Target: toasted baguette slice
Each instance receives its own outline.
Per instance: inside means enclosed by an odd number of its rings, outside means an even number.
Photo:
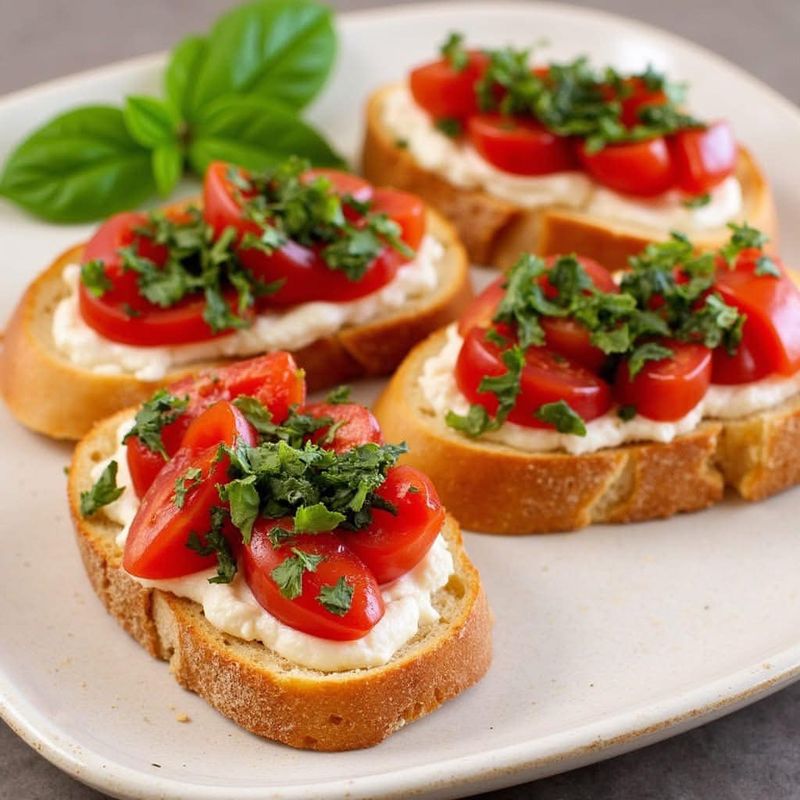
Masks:
[[[648,243],[665,239],[669,231],[606,219],[585,212],[556,207],[527,209],[482,190],[461,188],[421,166],[407,149],[398,146],[392,132],[384,125],[382,110],[386,96],[397,88],[396,84],[377,91],[368,101],[365,137],[362,156],[363,173],[371,182],[390,185],[415,193],[440,210],[455,225],[473,263],[506,268],[511,266],[524,250],[544,255],[554,255],[573,252],[594,258],[611,270],[627,268],[629,257],[641,251]],[[744,208],[741,217],[771,237],[772,248],[776,246],[777,222],[773,199],[767,180],[748,150],[741,147],[736,172],[743,188]],[[693,241],[699,250],[715,249],[728,241],[730,230],[722,228],[692,234]]]
[[[458,523],[449,515],[443,532],[455,561],[455,574],[433,599],[442,619],[422,629],[385,666],[334,673],[324,673],[294,665],[257,642],[247,642],[220,632],[206,621],[200,605],[167,592],[142,587],[121,568],[122,552],[115,542],[119,527],[99,513],[88,521],[79,514],[80,493],[92,486],[91,467],[114,452],[119,424],[132,415],[129,409],[97,424],[76,448],[69,474],[68,493],[79,549],[92,586],[109,612],[152,655],[168,662],[179,684],[205,698],[217,710],[251,732],[297,748],[334,751],[373,746],[410,721],[427,714],[480,679],[489,667],[491,656],[491,618],[479,575],[464,551]]]
[[[480,439],[471,440],[450,428],[428,408],[418,383],[424,362],[443,348],[447,336],[442,330],[415,348],[405,360],[375,405],[375,413],[388,440],[404,438],[410,447],[405,461],[425,471],[434,482],[443,502],[465,528],[488,533],[519,534],[575,530],[593,523],[642,521],[700,509],[720,501],[727,483],[747,500],[759,500],[800,482],[800,396],[776,408],[734,420],[703,422],[696,430],[667,443],[632,444],[581,455],[549,452],[530,453]]]
[[[56,350],[52,335],[53,312],[67,291],[62,276],[64,266],[81,261],[82,245],[65,252],[31,284],[16,309],[7,329],[0,369],[0,384],[5,401],[19,421],[37,431],[56,438],[77,439],[95,422],[122,408],[142,402],[159,386],[172,382],[183,374],[202,368],[230,363],[231,359],[193,364],[169,374],[157,382],[140,380],[131,375],[102,375],[74,365]],[[428,231],[445,245],[445,254],[438,264],[439,282],[436,289],[369,323],[345,327],[338,332],[296,350],[293,354],[299,365],[305,369],[309,389],[315,390],[362,377],[387,374],[394,370],[411,347],[434,330],[456,317],[472,297],[465,252],[452,226],[433,210],[428,213]]]

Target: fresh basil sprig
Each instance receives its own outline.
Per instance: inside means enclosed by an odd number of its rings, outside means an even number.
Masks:
[[[126,97],[123,108],[97,105],[83,106],[55,117],[36,130],[10,154],[0,174],[0,195],[47,221],[66,223],[91,221],[142,203],[156,193],[168,196],[187,169],[201,175],[212,160],[226,160],[257,171],[283,161],[289,153],[300,155],[319,166],[338,166],[343,162],[323,137],[300,118],[299,113],[319,92],[330,72],[337,46],[330,9],[314,0],[258,0],[231,10],[220,18],[207,36],[191,36],[173,49],[164,76],[165,98],[136,95]]]

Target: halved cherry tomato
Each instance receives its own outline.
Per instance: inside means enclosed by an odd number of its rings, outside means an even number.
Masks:
[[[727,303],[734,306],[747,315],[743,330],[745,347],[740,349],[740,355],[728,359],[723,355],[715,356],[715,382],[739,383],[749,381],[754,369],[750,362],[753,353],[757,356],[756,372],[762,376],[773,373],[792,376],[800,367],[800,295],[800,291],[788,277],[778,259],[771,259],[783,271],[780,278],[769,275],[757,275],[756,271],[761,252],[756,249],[746,249],[740,254],[733,270],[721,261],[717,272],[715,288]]]
[[[186,411],[161,431],[162,441],[169,457],[176,453],[190,424],[209,407],[220,400],[232,400],[241,395],[254,396],[269,410],[275,423],[284,422],[291,406],[304,404],[305,398],[305,381],[292,356],[285,352],[277,352],[235,363],[227,367],[206,371],[180,380],[169,387],[170,393],[178,397],[188,396],[189,402]],[[129,438],[127,444],[127,461],[136,493],[141,498],[165,464],[162,454],[152,452],[137,438]]]
[[[318,300],[341,302],[355,299],[373,293],[392,280],[404,258],[392,248],[385,247],[359,281],[351,281],[342,270],[331,270],[322,259],[321,246],[306,246],[290,240],[281,248],[269,255],[252,248],[242,248],[239,252],[242,263],[258,278],[268,283],[281,281],[280,289],[264,298],[264,305],[283,306]],[[259,234],[258,224],[245,218],[240,202],[241,192],[233,187],[228,176],[229,165],[217,161],[209,166],[204,183],[204,216],[217,234],[229,227],[235,228],[243,238],[246,233]],[[346,175],[348,182],[353,176]]]
[[[318,430],[310,437],[313,442],[336,452],[341,452],[366,443],[382,443],[383,439],[379,423],[370,410],[361,405],[346,403],[342,404],[314,403],[304,407],[302,412],[316,418],[327,417],[333,420],[333,425],[337,425],[332,437],[329,438],[330,425]]]
[[[644,141],[631,143],[607,145],[597,153],[588,153],[584,144],[579,145],[578,154],[585,168],[596,181],[618,192],[645,197],[656,196],[673,187],[675,179],[674,171],[667,143],[663,137],[657,137]]]
[[[412,569],[427,553],[441,529],[445,517],[445,513],[433,484],[426,475],[410,466],[400,465],[389,470],[384,483],[376,490],[376,494],[393,506],[397,513],[377,508],[372,508],[372,522],[358,531],[342,534],[342,539],[348,548],[358,556],[374,575],[380,585],[394,580]]]
[[[252,446],[257,440],[257,435],[253,427],[239,410],[229,401],[221,400],[211,406],[200,415],[194,419],[187,429],[180,446],[192,452],[197,452],[222,444],[233,446],[238,439]]]
[[[480,51],[469,51],[468,62],[463,70],[456,70],[447,59],[440,59],[423,65],[411,71],[409,79],[410,89],[416,103],[436,119],[445,118],[463,119],[479,111],[475,85],[489,66],[489,57]]]
[[[760,358],[757,327],[750,326],[745,322],[741,340],[734,354],[729,354],[724,347],[719,347],[714,350],[712,357],[712,384],[725,385],[735,385],[752,382],[767,377],[770,373],[769,362]]]
[[[142,346],[155,346],[208,340],[227,333],[215,334],[203,317],[206,304],[202,294],[194,294],[168,308],[161,308],[142,297],[138,289],[138,274],[124,270],[119,252],[121,248],[133,246],[138,254],[162,267],[167,257],[167,249],[137,231],[148,226],[147,214],[126,212],[113,216],[101,226],[87,244],[83,257],[86,262],[97,259],[104,262],[106,276],[113,286],[100,297],[93,295],[83,283],[79,284],[78,296],[81,315],[86,323],[104,337],[117,342]],[[231,290],[225,297],[229,303],[235,302],[236,292]]]
[[[533,416],[542,405],[563,400],[586,421],[596,418],[607,412],[611,404],[611,391],[608,384],[590,371],[545,348],[530,347],[525,354],[526,363],[521,372],[521,391],[508,418],[512,422],[529,427],[546,428],[550,425]],[[502,360],[500,347],[485,338],[486,329],[474,328],[467,333],[456,363],[456,381],[462,393],[472,402],[481,404],[491,413],[496,413],[498,402],[496,395],[490,392],[481,392],[477,389],[484,377],[504,375],[508,370]]]
[[[679,189],[688,194],[697,195],[707,192],[734,172],[738,153],[738,147],[730,124],[723,119],[700,129],[688,129],[678,132],[668,140],[674,168],[676,184]]]
[[[711,351],[703,345],[666,341],[663,343],[674,351],[672,356],[659,360],[646,362],[640,371],[631,380],[626,360],[619,364],[614,389],[615,397],[620,404],[634,406],[638,415],[658,421],[674,421],[688,414],[705,395],[711,382]]]
[[[570,140],[550,132],[539,123],[532,119],[508,117],[497,114],[485,114],[469,117],[467,129],[470,141],[477,152],[488,162],[502,171],[519,175],[541,175],[578,169],[578,164]]]
[[[314,636],[336,640],[354,640],[364,637],[383,616],[385,609],[379,587],[374,577],[360,559],[348,550],[340,538],[332,533],[298,534],[276,548],[271,544],[268,534],[276,526],[291,529],[291,520],[275,520],[259,519],[254,525],[250,544],[242,547],[242,563],[245,579],[259,604],[278,619],[291,627]],[[291,599],[284,596],[271,574],[275,568],[294,555],[293,548],[309,555],[323,557],[314,571],[306,570],[301,578],[302,592],[298,597]],[[340,616],[326,609],[318,599],[322,586],[335,586],[342,577],[353,590],[350,608]]]
[[[162,468],[145,494],[133,522],[124,550],[123,565],[128,572],[139,577],[153,579],[177,577],[206,568],[216,562],[214,557],[201,556],[186,546],[191,532],[201,534],[210,530],[212,506],[221,505],[216,485],[225,482],[230,462],[226,455],[219,456],[219,444],[233,445],[238,438],[252,446],[258,441],[254,429],[233,405],[223,401],[213,406],[195,419],[185,437],[186,444]],[[187,481],[187,492],[180,508],[175,503],[176,482],[190,469],[200,469],[199,481]]]
[[[545,333],[545,347],[550,350],[594,372],[598,372],[606,362],[607,356],[602,350],[591,343],[591,335],[588,329],[575,320],[569,318],[547,317],[541,319],[540,323]]]
[[[118,251],[124,247],[134,246],[137,254],[160,264],[166,260],[167,249],[137,231],[147,229],[149,224],[147,213],[139,212],[122,212],[114,215],[100,225],[84,248],[83,261],[102,260],[107,269],[115,267],[121,272],[122,260]]]
[[[190,295],[167,309],[149,303],[138,294],[134,273],[125,273],[115,287],[99,298],[89,292],[82,283],[79,287],[79,307],[84,321],[92,328],[111,341],[138,346],[158,346],[199,342],[230,335],[230,331],[214,333],[203,317],[207,302],[202,294]],[[225,300],[231,308],[236,308],[237,294],[232,290],[225,293]]]
[[[401,238],[411,249],[416,250],[419,246],[425,233],[426,225],[426,210],[425,203],[416,195],[394,189],[379,188],[374,190],[373,198],[372,211],[385,214],[400,225],[402,231]]]

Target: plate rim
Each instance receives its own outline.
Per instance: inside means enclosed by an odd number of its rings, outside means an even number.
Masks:
[[[570,729],[570,737],[579,743],[567,750],[552,748],[547,753],[547,742],[564,734],[558,732],[538,741],[545,754],[525,758],[530,742],[517,743],[497,749],[380,774],[280,787],[243,787],[236,790],[241,800],[300,799],[312,792],[318,797],[335,798],[345,793],[354,800],[378,794],[386,798],[407,796],[411,793],[434,797],[457,797],[465,791],[488,791],[559,772],[559,763],[569,759],[572,767],[601,760],[666,738],[715,719],[762,698],[800,679],[800,637],[797,644],[776,652],[758,664],[725,675],[680,695],[680,702],[661,700]],[[194,800],[220,800],[228,795],[223,787],[203,786],[160,776],[104,760],[100,755],[68,736],[30,705],[24,694],[17,692],[0,664],[0,718],[33,749],[71,777],[91,787],[117,797],[159,798],[182,797],[188,787]],[[743,82],[769,96],[800,127],[800,108],[774,88],[725,57],[689,39],[646,22],[611,11],[546,0],[501,0],[492,4],[492,11],[503,13],[541,11],[592,18],[625,25],[629,30],[662,39],[733,73],[737,82]],[[51,79],[0,96],[0,114],[10,106],[32,101],[40,94],[162,65],[169,53],[165,51],[141,55]],[[430,1],[338,12],[335,18],[353,26],[466,9],[471,13],[487,10],[481,0]],[[754,671],[763,670],[765,678],[753,681]],[[627,718],[631,721],[622,727],[619,722]],[[664,714],[667,704],[672,713]]]

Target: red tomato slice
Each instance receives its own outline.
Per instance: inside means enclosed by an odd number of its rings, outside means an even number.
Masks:
[[[349,403],[341,404],[315,403],[306,406],[302,412],[316,418],[327,417],[332,419],[334,425],[340,423],[329,442],[326,438],[331,426],[320,429],[311,436],[311,441],[336,452],[341,452],[366,443],[383,443],[383,438],[379,424],[370,410],[363,406]]]
[[[126,212],[114,216],[101,226],[86,246],[83,257],[84,261],[99,260],[104,262],[106,275],[113,287],[97,298],[80,282],[78,294],[81,315],[88,325],[106,338],[117,342],[142,346],[155,346],[208,340],[228,333],[214,334],[203,318],[205,300],[201,294],[191,296],[168,308],[162,308],[149,302],[138,293],[138,274],[131,271],[124,271],[118,251],[122,247],[134,246],[138,254],[149,259],[158,265],[163,265],[167,257],[167,249],[135,231],[148,225],[148,216],[142,213]],[[236,299],[236,292],[230,291],[225,297],[231,305]]]
[[[668,146],[663,136],[644,141],[626,144],[608,145],[596,153],[586,153],[585,144],[581,144],[578,149],[579,156],[585,168],[596,181],[616,191],[637,196],[649,197],[661,194],[673,187],[675,179],[674,171]]]
[[[389,469],[384,483],[375,493],[397,509],[397,515],[385,510],[372,508],[372,521],[368,526],[358,531],[342,534],[342,540],[350,551],[354,552],[371,571],[380,585],[394,580],[407,572],[419,563],[431,547],[444,522],[445,513],[433,484],[427,476],[410,466],[402,465]]]
[[[290,353],[276,352],[253,359],[239,362],[217,370],[209,370],[183,379],[168,387],[171,394],[180,397],[188,395],[189,403],[185,412],[176,420],[162,429],[162,441],[169,457],[177,452],[192,421],[213,404],[221,400],[232,400],[241,395],[255,396],[268,409],[277,423],[284,421],[292,405],[301,405],[305,400],[305,384],[303,376]],[[161,455],[150,450],[136,437],[127,441],[127,461],[137,496],[142,497],[166,463]]]
[[[184,439],[185,445],[164,465],[143,497],[125,546],[123,563],[126,570],[137,577],[153,579],[176,577],[207,568],[216,562],[216,556],[203,557],[185,546],[192,532],[201,534],[211,529],[211,507],[221,505],[216,485],[225,482],[230,462],[228,456],[219,457],[219,444],[233,446],[238,438],[252,446],[258,441],[255,431],[240,412],[228,402],[219,402],[192,421]],[[190,483],[182,507],[175,505],[175,483],[191,468],[201,470],[201,478],[197,484]]]
[[[526,362],[521,375],[521,389],[514,408],[509,415],[509,421],[528,427],[549,428],[549,424],[539,420],[534,415],[542,405],[563,400],[586,421],[603,415],[611,407],[611,392],[608,384],[585,368],[543,348],[531,347],[526,353]],[[471,402],[481,404],[492,414],[496,412],[498,404],[496,396],[490,392],[479,392],[478,388],[483,377],[504,375],[508,370],[501,358],[501,349],[485,338],[486,329],[474,328],[467,333],[456,364],[456,381],[461,391]]]
[[[204,341],[230,335],[230,331],[214,333],[202,316],[207,304],[202,294],[190,296],[170,307],[163,308],[149,303],[138,294],[134,273],[125,273],[119,283],[111,290],[99,298],[90,293],[81,282],[79,289],[79,307],[84,321],[100,334],[111,341],[143,347],[182,344]],[[235,308],[237,301],[236,291],[225,292],[225,299],[230,307]]]
[[[738,383],[748,381],[753,368],[747,366],[752,353],[757,354],[757,363],[762,376],[772,373],[792,376],[800,367],[800,292],[792,281],[785,274],[785,270],[777,259],[772,259],[784,273],[780,279],[766,274],[762,276],[754,274],[762,251],[749,248],[740,254],[733,270],[722,264],[718,270],[715,288],[727,303],[734,306],[747,315],[743,331],[746,344],[740,355],[728,361],[721,355],[715,358],[718,364],[717,372],[720,382]]]
[[[212,507],[220,503],[215,483],[225,481],[228,465],[225,461],[217,461],[217,447],[211,447],[198,454],[182,449],[165,464],[144,496],[136,516],[133,521],[124,549],[123,566],[130,574],[147,579],[163,579],[183,576],[213,566],[216,562],[216,556],[201,556],[186,546],[192,532],[202,533],[210,530],[211,523],[210,512]],[[175,482],[191,468],[201,469],[202,480],[187,492],[183,508],[175,506]]]
[[[702,129],[689,129],[681,131],[670,137],[669,145],[674,167],[677,187],[687,194],[698,195],[705,193],[720,183],[734,172],[738,153],[738,147],[730,124],[724,120],[720,120]]]
[[[460,71],[455,70],[447,59],[442,59],[422,65],[411,71],[409,79],[411,92],[417,104],[435,118],[455,118],[462,119],[479,112],[475,85],[489,66],[489,57],[479,51],[469,51],[467,67]]]
[[[393,189],[378,188],[374,190],[372,210],[379,213],[384,213],[400,225],[402,230],[401,237],[406,244],[413,250],[418,250],[426,230],[426,205],[418,196],[408,193]]]
[[[245,579],[259,604],[278,619],[291,627],[314,636],[337,640],[354,640],[364,637],[383,616],[385,609],[379,587],[374,577],[358,557],[349,551],[338,536],[329,533],[297,535],[275,549],[270,542],[268,534],[275,525],[291,529],[291,520],[260,520],[255,523],[250,544],[242,547],[242,563]],[[317,566],[316,571],[305,571],[302,576],[302,595],[292,599],[285,597],[271,575],[273,570],[293,555],[292,548],[296,548],[307,554],[322,556],[323,560]],[[334,586],[343,577],[353,589],[351,607],[340,617],[326,609],[318,599],[322,586]]]
[[[614,389],[616,399],[620,404],[634,406],[637,413],[647,418],[659,421],[674,421],[688,414],[706,394],[711,381],[711,351],[702,345],[665,341],[664,344],[673,350],[674,356],[656,361],[648,361],[631,381],[627,361],[621,362],[618,369]]]
[[[570,140],[550,132],[533,119],[507,117],[497,114],[485,114],[470,117],[468,121],[468,133],[470,141],[476,150],[485,160],[502,171],[519,175],[541,175],[577,169],[578,165]]]
[[[582,325],[573,319],[551,317],[541,319],[540,323],[545,333],[545,348],[561,355],[593,372],[598,372],[606,362],[607,357],[605,353],[591,343],[590,332]]]
[[[257,442],[258,438],[256,431],[239,410],[230,401],[222,400],[211,406],[191,422],[183,438],[181,447],[192,452],[197,452],[223,444],[233,447],[237,440],[241,440],[251,446]]]
[[[352,281],[341,271],[329,269],[322,258],[319,247],[310,247],[291,241],[275,252],[269,255],[254,249],[241,249],[239,253],[242,263],[258,278],[268,283],[281,280],[281,286],[277,291],[263,299],[263,304],[271,306],[284,306],[317,300],[340,302],[352,300],[373,293],[391,281],[403,259],[396,251],[385,247],[360,280]],[[208,167],[204,183],[204,212],[206,219],[218,235],[228,227],[234,227],[242,237],[248,232],[258,235],[259,226],[245,218],[240,203],[240,192],[234,189],[228,178],[229,165],[216,161]],[[343,180],[351,181],[354,177],[343,172]],[[325,176],[330,177],[331,171],[327,171]]]
[[[463,337],[474,327],[486,328],[490,326],[495,315],[498,307],[505,294],[504,285],[506,277],[500,277],[491,283],[472,300],[460,317],[457,325],[459,334]]]

